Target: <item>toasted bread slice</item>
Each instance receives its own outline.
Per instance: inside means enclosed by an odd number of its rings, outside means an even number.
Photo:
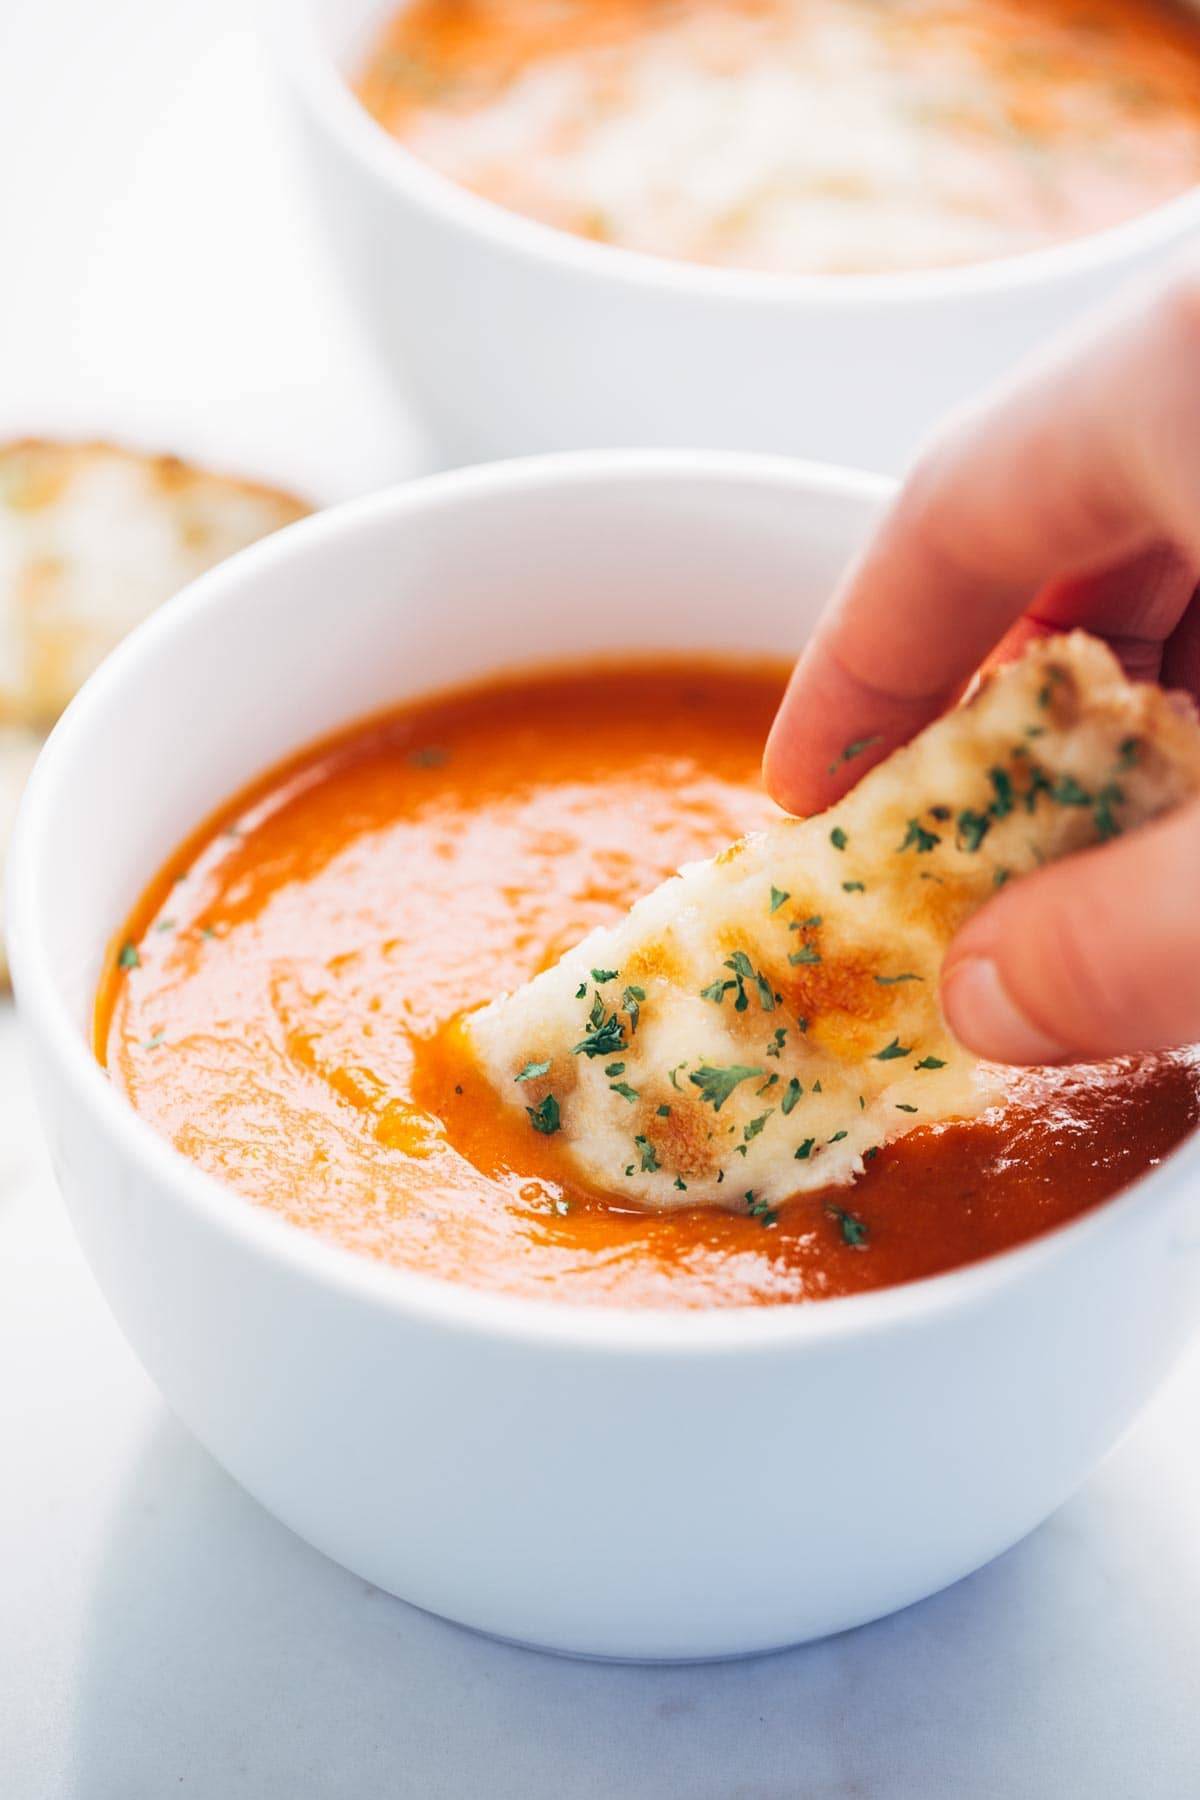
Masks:
[[[950,1036],[938,1006],[938,979],[944,952],[959,926],[1008,880],[1154,818],[1200,792],[1200,725],[1159,688],[1129,682],[1106,646],[1079,633],[1038,642],[1018,661],[984,679],[971,699],[875,768],[830,811],[803,821],[785,821],[681,872],[517,992],[492,1003],[463,1022],[466,1043],[506,1105],[527,1110],[531,1129],[558,1136],[580,1176],[594,1187],[661,1208],[705,1202],[762,1210],[797,1192],[854,1178],[874,1148],[919,1126],[976,1114],[1004,1098],[1004,1074],[975,1058]]]
[[[306,503],[281,491],[195,468],[171,456],[150,456],[104,444],[25,440],[0,446],[0,723],[48,728],[103,657],[133,627],[190,580],[245,545],[306,514]]]

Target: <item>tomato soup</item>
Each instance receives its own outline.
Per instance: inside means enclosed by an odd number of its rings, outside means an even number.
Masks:
[[[462,185],[516,212],[596,240],[667,257],[768,271],[855,272],[954,265],[1023,251],[1114,225],[1181,193],[1200,179],[1200,23],[1166,0],[415,0],[395,13],[361,73],[359,96],[376,119],[423,160]]]
[[[775,813],[759,784],[760,748],[783,686],[784,671],[670,662],[518,678],[417,704],[315,749],[258,783],[188,845],[156,881],[116,946],[97,1009],[98,1050],[118,1088],[180,1151],[252,1202],[363,1255],[475,1286],[584,1303],[681,1308],[805,1301],[907,1281],[989,1255],[1073,1218],[1151,1167],[1195,1124],[1200,1108],[1200,1070],[1183,1054],[1021,1077],[1004,1115],[918,1132],[879,1152],[855,1186],[794,1198],[770,1221],[707,1208],[657,1215],[571,1184],[553,1140],[526,1129],[455,1055],[454,1020],[500,991],[522,982],[687,860],[707,855]]]

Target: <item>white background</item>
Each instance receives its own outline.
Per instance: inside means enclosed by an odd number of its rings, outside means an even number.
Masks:
[[[739,1665],[638,1670],[560,1661],[490,1643],[411,1610],[330,1564],[269,1519],[175,1423],[119,1338],[76,1251],[39,1147],[12,1017],[0,1013],[0,1797],[4,1800],[302,1800],[383,1795],[425,1800],[969,1800],[1033,1796],[1064,1800],[1194,1800],[1200,1793],[1200,1359],[1194,1357],[1087,1489],[1034,1537],[973,1579],[901,1616],[825,1644]],[[290,481],[327,500],[421,469],[421,433],[380,383],[310,226],[272,94],[259,69],[250,8],[236,0],[0,0],[0,430],[55,426],[128,435]],[[744,1520],[745,1530],[786,1528],[788,1495],[779,1494],[777,1518]],[[831,1532],[829,1555],[856,1555]]]

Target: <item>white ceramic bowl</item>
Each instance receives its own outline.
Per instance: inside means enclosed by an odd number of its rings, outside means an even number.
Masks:
[[[449,460],[619,445],[661,445],[781,452],[894,471],[908,459],[916,439],[951,406],[996,377],[1038,341],[1108,293],[1127,275],[1154,263],[1200,228],[1200,189],[1114,229],[1043,251],[959,269],[873,276],[801,277],[723,271],[593,244],[503,210],[448,181],[392,140],[359,105],[346,82],[394,0],[270,0],[268,40],[299,108],[308,163],[330,238],[379,347],[421,406]]]
[[[91,682],[52,735],[28,790],[10,870],[10,950],[52,1156],[86,1255],[122,1329],[172,1407],[228,1470],[291,1528],[372,1582],[474,1628],[560,1650],[637,1659],[708,1657],[755,1651],[835,1631],[907,1604],[972,1570],[1030,1530],[1071,1492],[1125,1428],[1177,1351],[1194,1318],[1200,1241],[1194,1142],[1122,1197],[1053,1235],[977,1266],[886,1292],[807,1306],[690,1313],[621,1312],[489,1295],[363,1261],[250,1206],[178,1155],[112,1089],[89,1052],[89,1014],[106,947],[142,888],[185,834],[249,778],[312,739],[389,702],[512,663],[634,648],[786,653],[796,648],[886,490],[873,479],[752,458],[637,455],[554,459],[434,478],[305,521],[210,573],[133,635]]]

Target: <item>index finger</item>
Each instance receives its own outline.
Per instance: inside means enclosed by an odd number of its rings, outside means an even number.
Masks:
[[[769,737],[764,766],[768,789],[789,810],[807,813],[829,804],[871,766],[947,707],[1046,583],[1144,558],[1155,578],[1131,584],[1120,636],[1161,645],[1183,612],[1191,587],[1178,570],[1200,556],[1200,279],[1188,274],[1149,297],[1140,292],[1088,336],[1029,367],[1017,383],[943,432],[926,452],[848,577],[797,666]],[[1071,623],[1113,632],[1113,584],[1081,582],[1060,590],[1051,611],[1056,629]],[[1163,561],[1146,554],[1166,542],[1183,554]]]

